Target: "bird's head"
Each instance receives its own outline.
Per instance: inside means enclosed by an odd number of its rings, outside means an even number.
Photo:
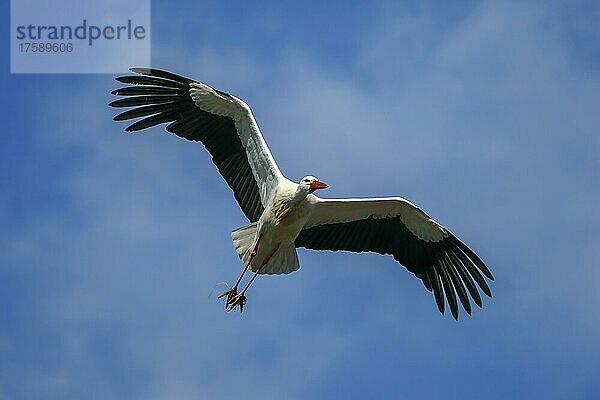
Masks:
[[[312,176],[305,176],[300,180],[299,185],[299,189],[308,193],[313,193],[315,190],[328,188],[330,186],[323,182],[319,181],[316,177]]]

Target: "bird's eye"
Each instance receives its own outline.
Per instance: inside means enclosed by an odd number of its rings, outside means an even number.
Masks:
[[[304,179],[304,182],[309,182],[309,179]]]

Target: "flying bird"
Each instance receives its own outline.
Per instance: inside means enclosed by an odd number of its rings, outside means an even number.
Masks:
[[[288,179],[282,174],[265,141],[249,106],[238,98],[197,81],[166,71],[149,68],[130,68],[134,74],[115,78],[127,86],[114,90],[111,94],[123,97],[108,103],[113,107],[131,108],[115,116],[116,121],[140,119],[125,128],[126,132],[135,132],[167,122],[166,130],[188,140],[201,142],[212,157],[212,161],[231,189],[249,224],[234,230],[231,235],[235,249],[243,263],[243,270],[233,286],[218,298],[225,297],[227,311],[244,307],[248,288],[259,274],[286,274],[297,270],[299,265],[296,247],[318,250],[369,252],[390,255],[422,281],[426,289],[433,293],[439,311],[443,314],[446,300],[454,318],[458,320],[458,300],[467,313],[472,314],[470,298],[481,308],[482,302],[479,289],[491,298],[491,292],[485,278],[493,280],[492,274],[480,257],[446,228],[431,218],[411,202],[401,197],[328,199],[318,197],[314,192],[327,188],[327,184],[308,174],[297,183]],[[237,290],[248,270],[253,272],[242,290]]]

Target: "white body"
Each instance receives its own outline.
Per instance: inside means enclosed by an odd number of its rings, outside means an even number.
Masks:
[[[232,232],[232,237],[236,250],[245,263],[249,260],[252,249],[258,244],[256,248],[256,254],[252,259],[250,268],[255,271],[268,260],[266,264],[259,273],[270,274],[289,273],[298,269],[299,267],[294,241],[307,222],[312,212],[314,202],[311,202],[306,193],[298,190],[298,185],[289,181],[285,182],[273,194],[258,222],[251,224]]]

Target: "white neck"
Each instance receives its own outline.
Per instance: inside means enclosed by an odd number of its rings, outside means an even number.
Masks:
[[[308,191],[304,190],[298,185],[296,190],[292,198],[292,201],[295,202],[299,202],[303,200],[307,197],[308,193]]]

